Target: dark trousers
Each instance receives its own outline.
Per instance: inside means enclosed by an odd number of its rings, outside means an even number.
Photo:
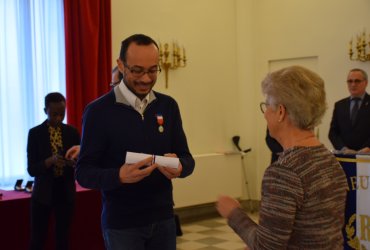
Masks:
[[[175,217],[176,232],[176,236],[182,236],[183,234],[181,227],[179,216],[175,214],[174,217],[175,215],[174,219]]]
[[[55,236],[56,250],[64,250],[68,249],[69,241],[69,231],[72,219],[74,207],[74,202],[55,202],[51,205],[45,205],[33,199],[32,198],[31,207],[31,237],[30,250],[41,250],[45,248],[45,245],[48,234],[48,230],[49,222],[51,215],[54,214],[55,222]]]
[[[103,234],[105,245],[107,250],[176,250],[176,229],[175,220],[172,218],[166,220],[144,226],[134,228],[122,229],[103,229]]]

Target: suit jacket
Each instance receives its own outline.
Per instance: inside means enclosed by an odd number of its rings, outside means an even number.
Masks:
[[[57,190],[62,194],[61,197],[55,198],[60,200],[72,202],[74,200],[75,190],[74,168],[72,167],[65,166],[64,171],[64,175],[60,177],[54,177],[53,168],[54,167],[46,168],[45,161],[48,157],[52,156],[52,152],[49,135],[47,120],[41,124],[29,130],[27,149],[28,165],[27,169],[29,174],[33,177],[35,177],[32,195],[32,199],[35,199],[44,204],[50,205],[53,200],[53,195]],[[78,131],[70,125],[62,124],[62,132],[63,148],[61,153],[64,154],[68,149],[74,145],[80,145],[80,137]]]
[[[366,93],[363,100],[360,108],[357,114],[356,120],[353,126],[351,123],[350,118],[350,97],[345,98],[335,103],[329,134],[329,138],[335,149],[339,150],[345,147],[356,150],[359,150],[365,147],[370,147],[370,96]]]
[[[267,145],[272,153],[271,162],[271,163],[275,162],[278,158],[280,156],[277,154],[283,152],[283,148],[277,140],[270,136],[269,131],[267,128],[265,140]]]

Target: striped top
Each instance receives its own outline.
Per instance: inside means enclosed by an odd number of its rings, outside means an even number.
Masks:
[[[334,155],[321,145],[312,147],[295,147],[285,150],[276,162],[269,166],[265,172],[262,183],[262,190],[259,219],[259,224],[254,223],[239,207],[231,212],[228,223],[247,245],[251,249],[331,249],[343,249],[343,242],[342,229],[344,225],[345,213],[345,204],[348,186],[344,172]]]

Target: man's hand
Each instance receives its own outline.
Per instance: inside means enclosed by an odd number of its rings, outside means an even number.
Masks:
[[[351,154],[355,154],[358,152],[356,150],[350,149],[346,147],[341,150],[343,154],[347,155]]]
[[[357,152],[359,153],[370,153],[370,148],[368,147],[364,147],[366,148],[362,148],[362,149]]]
[[[151,174],[154,169],[158,167],[158,165],[156,164],[151,164],[153,157],[149,157],[145,159],[134,164],[125,164],[121,166],[119,173],[119,175],[121,183],[135,183],[140,181]]]
[[[158,170],[169,179],[171,180],[172,179],[179,177],[182,171],[182,166],[180,162],[179,165],[177,169],[175,168],[168,167],[158,166]],[[169,157],[177,157],[177,155],[176,154],[169,153],[164,155],[164,156]]]
[[[80,152],[80,146],[78,145],[74,145],[76,146],[73,146],[69,149],[67,151],[65,155],[65,158],[69,160],[77,160],[78,157]]]
[[[225,218],[228,218],[233,210],[236,208],[241,207],[240,203],[236,200],[228,196],[219,196],[216,205],[216,207],[221,216]]]
[[[54,166],[58,165],[61,166],[65,165],[66,161],[62,156],[56,154],[54,155],[53,155],[49,157],[45,160],[45,164],[47,168],[49,168],[54,165]]]

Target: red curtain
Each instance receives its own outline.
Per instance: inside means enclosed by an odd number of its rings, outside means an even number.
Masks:
[[[110,90],[109,83],[111,78],[111,0],[64,0],[65,37],[66,55],[66,81],[67,117],[68,123],[74,126],[81,132],[82,117],[83,111],[87,104]]]

